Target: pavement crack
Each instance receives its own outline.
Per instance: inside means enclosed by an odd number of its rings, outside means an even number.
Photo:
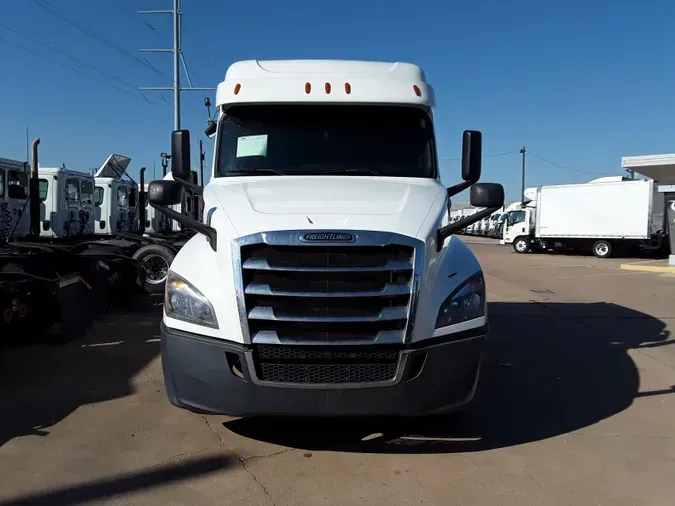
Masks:
[[[294,449],[292,448],[287,448],[283,450],[282,450],[266,455],[255,455],[244,457],[240,459],[242,462],[254,459],[265,459],[273,457],[289,452],[294,451]]]
[[[254,456],[248,457],[240,457],[235,450],[228,445],[223,437],[211,424],[206,416],[203,416],[206,425],[212,433],[218,436],[220,442],[219,447],[225,447],[231,452],[240,463],[245,471],[251,476],[256,483],[263,491],[273,506],[277,506],[275,502],[272,498],[269,492],[265,486],[246,465],[246,461],[253,458],[265,458],[263,457]],[[293,449],[286,449],[279,452],[266,456],[270,457]]]
[[[633,347],[632,350],[655,361],[656,362],[670,369],[675,369],[673,365],[667,363],[655,357],[649,353],[638,347]]]
[[[234,454],[236,458],[240,460],[239,456],[234,451],[232,448],[227,447],[226,443],[222,435],[217,431],[214,428],[210,423],[207,417],[203,416],[206,425],[210,431],[218,437],[219,443],[218,447],[226,447]]]
[[[150,468],[154,468],[159,467],[174,461],[183,457],[196,455],[205,452],[211,449],[207,447],[208,448],[203,448],[198,450],[186,452],[181,453],[168,458],[152,465]]]
[[[276,504],[268,490],[265,486],[256,476],[246,465],[246,459],[240,459],[239,460],[242,465],[244,469],[254,480],[261,488],[270,501],[273,506],[276,506]]]

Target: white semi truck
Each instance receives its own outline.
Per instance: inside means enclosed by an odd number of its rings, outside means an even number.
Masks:
[[[481,132],[465,131],[463,139],[462,182],[448,189],[440,183],[433,124],[434,93],[421,69],[413,64],[317,60],[313,61],[246,61],[232,64],[217,91],[217,126],[206,131],[216,136],[211,180],[203,190],[204,218],[200,222],[169,208],[182,201],[184,189],[191,189],[189,131],[174,131],[172,138],[172,181],[153,181],[148,188],[150,205],[198,232],[177,254],[169,270],[161,329],[162,363],[168,397],[174,405],[194,411],[235,415],[270,414],[335,415],[418,414],[443,412],[466,406],[474,396],[488,327],[485,282],[481,267],[471,251],[453,233],[502,206],[504,194],[500,184],[478,183],[481,167]],[[470,186],[472,205],[487,209],[449,225],[449,198]]]
[[[510,209],[503,233],[504,243],[513,245],[514,250],[519,253],[565,249],[589,250],[599,258],[610,257],[618,248],[634,246],[647,250],[657,250],[667,245],[667,229],[664,210],[665,198],[656,190],[653,180],[629,180],[618,178],[581,184],[555,185],[538,187],[533,199],[526,206],[519,209],[518,205]]]
[[[132,159],[122,155],[112,153],[94,175],[95,184],[94,199],[96,207],[95,216],[95,233],[101,235],[114,235],[118,233],[136,233],[139,229],[139,197],[140,189],[135,181],[128,177],[126,171]]]

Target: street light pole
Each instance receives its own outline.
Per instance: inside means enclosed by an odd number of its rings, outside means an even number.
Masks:
[[[524,207],[525,203],[525,161],[526,149],[524,145],[519,152],[522,154],[522,160],[521,183],[521,207]]]
[[[164,152],[160,154],[162,161],[163,177],[166,176],[168,164],[168,161],[172,158],[170,157],[172,156],[167,153]]]
[[[200,153],[199,157],[200,161],[200,182],[202,187],[204,187],[204,168],[205,154],[203,150],[203,142],[200,138],[199,143],[199,149]]]

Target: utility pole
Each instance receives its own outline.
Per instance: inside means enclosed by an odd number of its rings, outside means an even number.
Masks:
[[[171,14],[173,17],[173,49],[139,49],[140,52],[173,53],[173,87],[148,87],[138,88],[142,91],[173,91],[174,105],[174,130],[180,130],[181,118],[180,119],[181,105],[181,91],[208,91],[215,90],[215,88],[206,88],[194,87],[192,83],[181,47],[182,23],[182,14],[180,10],[180,0],[173,0],[173,9],[169,10],[153,10],[139,11],[139,14]],[[189,87],[181,87],[180,70],[181,62],[185,72]]]
[[[526,149],[524,145],[519,152],[522,154],[522,160],[521,183],[521,207],[525,207],[525,161]]]
[[[199,158],[200,162],[200,176],[201,186],[204,187],[204,166],[205,154],[203,150],[203,142],[200,138],[199,143],[199,148],[200,154]]]

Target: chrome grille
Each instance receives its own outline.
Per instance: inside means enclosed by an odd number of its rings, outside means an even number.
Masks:
[[[399,351],[394,349],[385,349],[381,347],[372,347],[368,348],[339,346],[335,347],[318,347],[279,345],[255,345],[254,350],[254,360],[257,377],[263,381],[300,384],[325,384],[370,383],[390,381],[394,378],[398,367]]]
[[[391,244],[376,246],[311,244],[304,245],[249,244],[241,247],[240,256],[245,314],[252,343],[352,344],[357,343],[403,343],[408,321],[413,285],[414,246]]]

